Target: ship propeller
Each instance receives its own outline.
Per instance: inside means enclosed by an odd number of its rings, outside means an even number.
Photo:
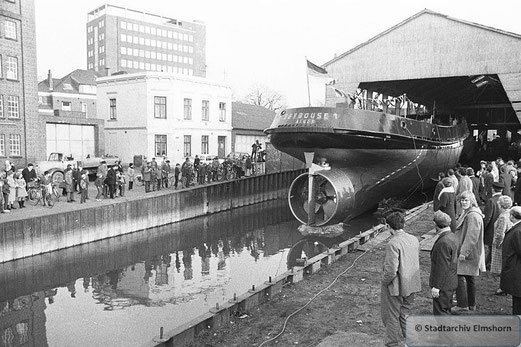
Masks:
[[[329,170],[320,170],[310,173],[303,173],[294,180],[291,185],[288,194],[290,208],[293,214],[300,222],[309,226],[319,226],[331,225],[343,221],[353,206],[354,202],[354,188],[346,172],[341,169],[333,169]]]
[[[311,178],[308,185],[308,189],[302,192],[309,195],[309,190],[313,191],[312,197],[303,201],[303,209],[308,215],[308,222],[310,226],[318,222],[319,224],[324,221],[329,219],[334,213],[336,209],[336,193],[334,188],[329,181],[327,181],[324,177],[318,176],[310,176]],[[310,215],[310,204],[314,206],[313,211]]]

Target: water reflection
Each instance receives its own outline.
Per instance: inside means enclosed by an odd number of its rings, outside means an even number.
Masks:
[[[145,343],[157,334],[159,325],[169,330],[205,312],[216,304],[225,302],[235,294],[246,292],[251,286],[283,272],[297,259],[309,258],[340,240],[318,240],[302,237],[297,230],[299,223],[293,219],[285,200],[279,200],[250,206],[218,214],[155,228],[8,263],[0,264],[0,322],[1,346],[34,345],[78,345],[78,341],[86,345],[129,345]],[[353,234],[366,229],[367,221],[357,227],[355,222],[352,227]]]

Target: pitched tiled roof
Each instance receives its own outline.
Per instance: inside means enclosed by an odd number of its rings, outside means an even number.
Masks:
[[[270,126],[275,116],[275,112],[267,109],[261,106],[247,104],[240,102],[232,102],[232,129],[259,130],[265,130]]]
[[[101,76],[98,72],[90,70],[85,70],[77,69],[72,72],[61,79],[57,79],[53,78],[53,85],[54,87],[52,91],[56,92],[73,93],[79,93],[79,85],[96,85],[96,78]],[[52,92],[49,88],[48,79],[46,79],[38,83],[38,92]]]

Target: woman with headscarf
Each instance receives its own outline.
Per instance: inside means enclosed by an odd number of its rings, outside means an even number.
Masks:
[[[475,277],[485,270],[485,259],[483,237],[484,232],[483,219],[483,215],[472,192],[466,191],[457,197],[458,204],[460,205],[462,213],[457,220],[455,233],[459,241],[458,274],[458,288],[456,289],[457,307],[452,308],[452,312],[457,313],[463,311],[476,310],[476,296]]]

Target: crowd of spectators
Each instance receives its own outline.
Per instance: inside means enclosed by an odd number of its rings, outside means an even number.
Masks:
[[[434,220],[437,233],[431,252],[431,267],[429,284],[433,303],[433,315],[474,314],[479,308],[476,295],[479,290],[476,279],[488,271],[497,281],[497,290],[483,295],[512,295],[512,315],[521,315],[521,162],[517,164],[513,161],[504,162],[502,158],[497,158],[494,162],[481,161],[480,166],[476,171],[470,167],[458,166],[438,175],[439,180],[433,196]],[[413,311],[415,293],[421,292],[418,254],[419,250],[418,240],[404,231],[404,219],[397,211],[386,217],[392,236],[386,247],[383,271],[381,299],[383,322],[386,328],[385,346],[397,346],[406,332],[405,320],[407,315]]]
[[[17,208],[23,209],[28,198],[28,190],[36,186],[40,189],[42,196],[42,205],[46,206],[45,196],[56,191],[65,197],[64,201],[71,203],[78,201],[82,204],[89,200],[89,188],[92,184],[97,190],[96,196],[91,198],[98,202],[104,199],[113,199],[125,196],[126,192],[136,189],[135,183],[145,187],[143,192],[147,193],[167,188],[174,189],[181,189],[209,183],[237,179],[261,173],[263,166],[253,161],[251,156],[247,154],[237,156],[228,156],[224,161],[215,156],[212,160],[202,160],[196,155],[193,161],[188,156],[183,163],[172,165],[166,157],[162,157],[160,162],[153,158],[149,161],[145,160],[138,170],[131,162],[125,169],[120,161],[113,165],[109,165],[103,160],[95,172],[85,170],[81,165],[75,166],[69,164],[63,173],[63,178],[60,182],[53,179],[51,171],[39,172],[37,167],[30,163],[23,169],[16,170],[14,166],[10,161],[6,160],[4,169],[0,173],[0,213],[8,213]]]

